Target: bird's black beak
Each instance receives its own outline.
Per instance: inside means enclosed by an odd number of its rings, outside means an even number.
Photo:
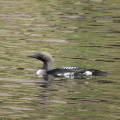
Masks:
[[[33,58],[44,61],[44,59],[43,59],[37,55],[30,55],[26,57],[28,57]]]
[[[26,56],[32,58],[37,58],[36,55],[28,55],[30,56]]]

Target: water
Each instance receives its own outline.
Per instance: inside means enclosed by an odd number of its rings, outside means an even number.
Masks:
[[[36,0],[23,0],[19,1],[13,0],[7,0],[5,1],[0,1],[0,11],[1,9],[0,18],[0,55],[1,53],[0,66],[0,119],[5,119],[48,120],[98,120],[118,120],[120,117],[119,113],[120,107],[120,95],[119,91],[120,79],[120,56],[119,49],[120,45],[119,38],[120,28],[119,21],[119,14],[120,4],[118,0],[114,1],[110,0],[102,1],[92,0],[88,1],[78,0],[74,1],[74,0],[61,1],[53,0],[42,1]],[[53,55],[55,62],[55,67],[64,66],[79,66],[87,68],[98,69],[104,71],[109,72],[108,76],[99,76],[94,77],[92,76],[86,78],[78,79],[53,78],[46,80],[35,75],[36,71],[42,66],[42,62],[40,61],[28,58],[25,56],[32,55],[39,51],[46,51]]]

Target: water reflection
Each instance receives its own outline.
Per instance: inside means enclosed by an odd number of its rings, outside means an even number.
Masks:
[[[112,18],[112,16],[104,16],[104,18]]]
[[[63,0],[60,1],[56,0],[38,0],[33,2],[32,0],[24,1],[4,0],[6,1],[0,1],[1,5],[1,13],[0,15],[1,19],[0,42],[1,47],[0,48],[1,57],[0,62],[1,63],[0,70],[0,119],[10,119],[49,120],[80,120],[78,119],[95,120],[120,119],[119,111],[120,107],[120,94],[119,90],[120,80],[119,72],[120,68],[119,61],[120,60],[119,53],[119,31],[119,22],[120,24],[119,15],[119,1],[93,0],[85,1],[81,0],[77,1]],[[98,68],[110,72],[111,74],[107,76],[91,77],[84,78],[83,76],[75,79],[69,78],[58,78],[51,76],[44,76],[44,78],[39,78],[33,74],[39,67],[37,61],[33,66],[33,61],[28,60],[25,56],[29,53],[39,51],[49,51],[55,55],[56,63],[57,66],[73,64],[71,65],[83,66],[87,68]]]
[[[48,88],[49,86],[53,86],[55,82],[55,81],[60,82],[65,81],[69,81],[67,82],[71,81],[75,82],[75,79],[80,79],[78,80],[83,79],[89,79],[91,78],[87,78],[84,76],[75,76],[61,77],[56,77],[52,75],[46,75],[44,76],[43,77],[43,81],[41,81],[39,85],[44,88]]]
[[[47,75],[43,76],[43,78],[44,82],[39,86],[46,88],[53,85],[54,79],[55,79],[53,75]]]
[[[103,8],[93,8],[90,10],[105,10],[116,9],[120,9],[120,7],[105,7]]]
[[[115,31],[86,31],[89,32],[100,33],[113,33]]]

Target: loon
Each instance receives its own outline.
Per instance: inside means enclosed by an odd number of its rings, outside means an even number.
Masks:
[[[39,76],[50,75],[52,75],[56,77],[60,77],[75,76],[84,76],[88,75],[99,76],[106,75],[107,73],[108,72],[103,72],[99,70],[91,69],[87,69],[79,67],[71,66],[67,66],[54,68],[54,62],[53,58],[49,53],[42,51],[38,53],[35,55],[31,55],[27,57],[34,58],[35,58],[42,61],[44,63],[42,68],[38,70],[36,74]]]

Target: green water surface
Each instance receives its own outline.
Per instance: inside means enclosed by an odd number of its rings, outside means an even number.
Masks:
[[[21,1],[13,0],[0,0],[0,53],[1,57],[0,62],[0,119],[3,120],[119,120],[120,118],[120,55],[119,51],[120,43],[120,4],[119,0],[114,1],[110,0],[99,1],[95,0],[19,0]],[[78,66],[87,68],[98,69],[104,71],[109,72],[109,76],[103,76],[89,77],[86,79],[55,79],[50,81],[46,81],[42,78],[36,77],[36,71],[42,66],[42,62],[40,61],[28,58],[26,56],[35,54],[35,53],[40,51],[45,51],[50,53],[54,57],[55,63],[55,67],[64,66]]]

